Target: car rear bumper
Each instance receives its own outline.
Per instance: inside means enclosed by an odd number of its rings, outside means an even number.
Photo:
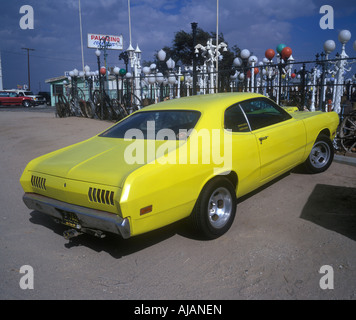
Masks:
[[[115,214],[88,208],[67,203],[33,193],[25,193],[23,197],[23,201],[29,209],[38,211],[48,215],[60,222],[74,227],[79,230],[89,229],[112,233],[120,235],[122,238],[126,239],[131,236],[130,224],[127,218],[122,218]],[[78,222],[74,226],[65,222],[68,214],[74,214]]]

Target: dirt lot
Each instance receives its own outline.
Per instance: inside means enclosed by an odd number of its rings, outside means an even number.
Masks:
[[[0,227],[0,299],[340,299],[356,299],[356,167],[334,162],[327,172],[319,175],[309,175],[294,171],[239,202],[235,222],[227,234],[215,241],[202,241],[196,238],[183,223],[178,223],[155,232],[127,240],[111,236],[102,240],[83,235],[69,243],[62,235],[65,228],[56,224],[42,214],[28,210],[22,202],[23,191],[18,181],[26,164],[35,157],[90,137],[108,127],[109,123],[90,119],[74,118],[59,119],[49,112],[11,112],[0,110],[0,151],[1,155],[0,176],[0,202],[1,206]],[[19,283],[23,275],[19,272],[22,265],[31,265],[34,271],[34,289],[21,290]],[[324,275],[318,271],[325,265],[331,266],[333,271],[333,289],[321,289],[320,281]]]

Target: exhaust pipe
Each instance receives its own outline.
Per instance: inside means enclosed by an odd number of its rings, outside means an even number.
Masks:
[[[70,229],[63,232],[63,235],[66,240],[69,240],[80,235],[85,234],[83,233],[89,234],[98,238],[102,239],[106,237],[106,234],[99,230],[95,230],[84,228],[83,227],[82,231],[79,231],[75,229]]]
[[[65,231],[64,231],[63,235],[66,240],[69,240],[82,234],[82,232],[80,232],[75,229],[70,229]]]

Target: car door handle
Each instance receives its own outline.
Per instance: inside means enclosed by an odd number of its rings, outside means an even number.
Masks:
[[[263,140],[267,140],[268,136],[264,136],[266,137],[261,137],[259,138],[261,145],[263,141]]]

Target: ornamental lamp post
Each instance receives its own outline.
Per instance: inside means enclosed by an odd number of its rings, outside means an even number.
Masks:
[[[248,61],[251,66],[251,92],[254,93],[255,87],[254,79],[255,73],[255,68],[254,68],[257,62],[258,62],[258,58],[257,57],[253,55],[248,58]]]
[[[117,99],[118,101],[119,99],[119,82],[120,68],[119,68],[115,66],[113,70],[113,71],[115,75],[116,83]]]
[[[99,82],[99,87],[100,95],[102,98],[102,84],[100,70],[100,63],[101,65],[100,61],[101,51],[98,49],[96,49],[95,54],[97,57],[98,72]]]
[[[345,47],[347,42],[351,39],[351,32],[347,30],[341,30],[338,35],[338,39],[342,46],[342,51],[340,55],[338,53],[336,56],[336,60],[329,63],[334,65],[334,70],[329,71],[335,79],[334,81],[333,100],[333,110],[338,113],[342,112],[341,111],[341,98],[343,94],[344,73],[351,71],[351,67],[347,69],[346,66],[356,62],[356,61],[350,62],[347,61],[348,56],[345,51]],[[335,49],[336,45],[332,40],[329,40],[324,43],[324,49],[327,55]],[[356,40],[353,45],[354,50],[356,50]]]
[[[134,92],[136,96],[135,99],[137,104],[139,104],[138,97],[141,95],[140,82],[141,64],[140,66],[142,52],[137,44],[136,49],[134,49],[130,42],[129,48],[125,51],[128,53],[128,57],[130,61],[131,71],[133,71],[134,83]]]
[[[233,66],[235,70],[235,74],[234,74],[233,78],[236,82],[236,87],[237,93],[239,90],[239,79],[240,79],[239,75],[241,74],[240,69],[242,65],[242,61],[241,58],[237,57],[233,60]],[[236,74],[236,78],[235,76]]]
[[[321,55],[322,59],[321,58],[322,70],[322,95],[320,101],[320,105],[319,103],[320,110],[323,110],[328,111],[328,108],[325,107],[326,103],[326,74],[328,67],[330,64],[328,60],[329,60],[329,54],[333,51],[335,50],[336,46],[335,42],[332,40],[328,40],[324,43],[323,47],[325,54],[323,55],[324,54]]]
[[[218,90],[218,72],[217,74],[218,69],[214,66],[216,61],[216,65],[218,68],[218,63],[221,59],[221,54],[219,50],[223,48],[223,52],[227,52],[227,46],[223,41],[219,44],[215,45],[213,45],[213,39],[210,38],[207,42],[206,46],[199,44],[195,46],[195,53],[198,54],[200,49],[202,51],[202,55],[205,59],[205,60],[209,65],[209,72],[210,76],[209,87],[209,93],[214,93],[214,82],[215,80],[217,92]],[[215,78],[214,76],[214,72],[216,73]]]
[[[243,71],[244,77],[243,79],[245,83],[244,86],[245,84],[246,91],[248,91],[248,80],[249,82],[247,75],[247,70],[245,76],[245,68],[247,65],[248,58],[249,58],[251,54],[249,50],[248,49],[244,49],[240,52],[240,56],[242,60]]]
[[[348,65],[356,62],[356,61],[350,62],[346,61],[349,57],[346,53],[345,48],[346,44],[351,38],[351,32],[347,30],[343,30],[339,32],[338,39],[342,46],[342,51],[338,59],[340,60],[336,62],[335,66],[337,70],[336,75],[336,90],[334,104],[334,111],[340,114],[341,110],[341,98],[343,94],[344,75],[345,71],[351,71],[351,66],[348,70],[346,67]],[[353,48],[356,50],[355,42]]]
[[[272,97],[273,96],[273,92],[272,79],[274,75],[274,69],[272,68],[273,58],[274,58],[276,54],[274,50],[272,49],[267,49],[265,52],[265,58],[262,60],[265,62],[266,66],[266,73],[267,83],[267,87],[266,91],[268,91],[269,97]],[[270,91],[269,89],[270,87]]]
[[[174,74],[173,70],[175,67],[175,62],[171,57],[166,63],[167,67],[170,71],[168,79],[168,81],[170,85],[170,99],[174,98],[173,97],[173,91],[174,87],[173,87],[176,82],[176,78]]]
[[[157,76],[157,81],[159,85],[159,89],[160,91],[159,95],[160,101],[163,101],[163,88],[165,79],[162,73],[158,73]],[[162,49],[158,52],[157,56],[159,61],[159,64],[161,64],[160,68],[163,65],[167,55],[165,51]]]
[[[158,84],[158,88],[159,92],[157,95],[161,102],[163,100],[163,96],[162,87],[164,81],[164,77],[162,73],[160,72],[159,71],[156,75],[156,80]]]
[[[84,68],[85,73],[85,77],[89,85],[89,97],[90,101],[93,101],[92,91],[93,89],[93,79],[95,75],[95,73],[90,71],[90,68],[87,64]]]

